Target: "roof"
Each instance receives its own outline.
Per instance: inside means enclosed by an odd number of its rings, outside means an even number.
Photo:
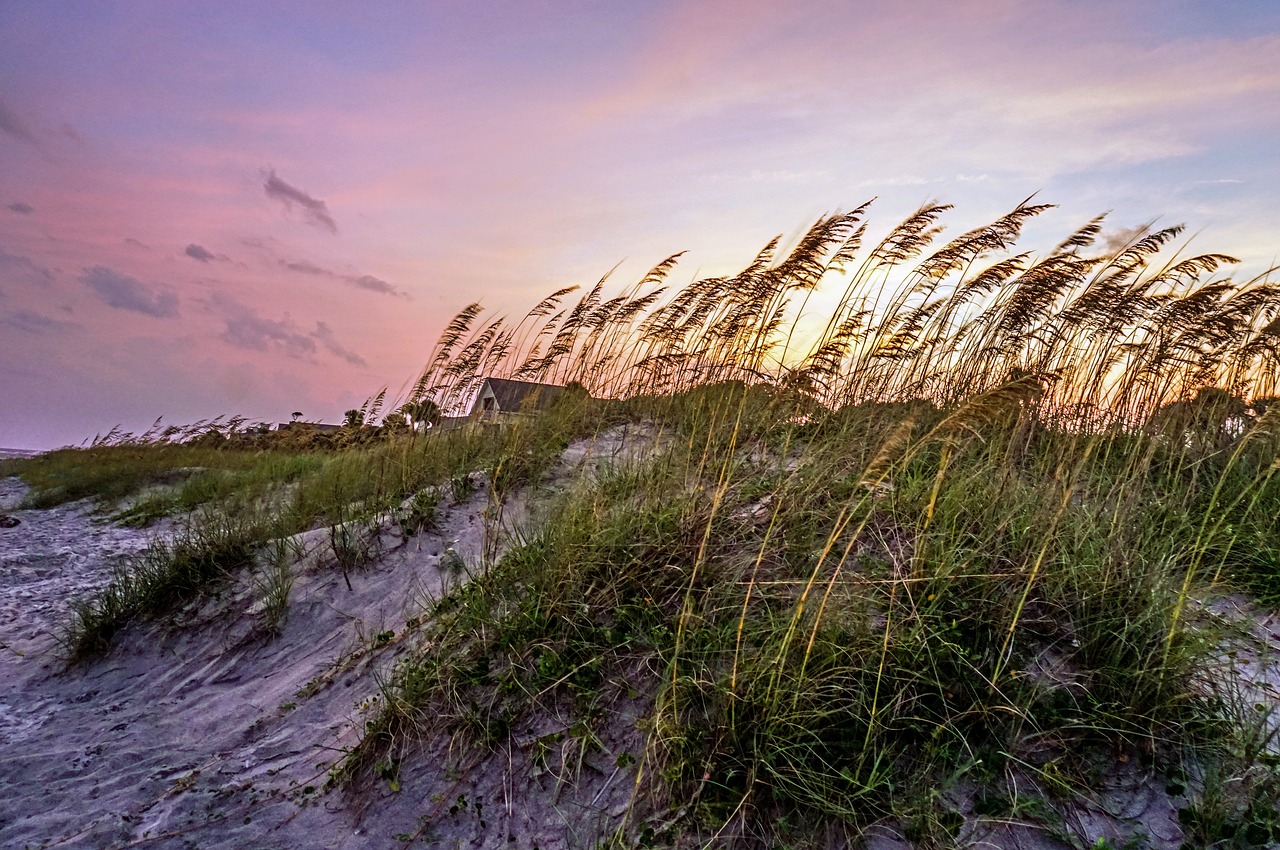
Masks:
[[[492,391],[500,410],[512,412],[521,410],[528,399],[533,398],[531,405],[534,409],[543,409],[566,389],[562,386],[489,377],[486,381]]]

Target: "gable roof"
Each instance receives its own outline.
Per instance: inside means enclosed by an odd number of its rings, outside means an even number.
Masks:
[[[487,378],[485,382],[493,393],[499,410],[509,412],[516,412],[522,409],[528,399],[534,399],[529,403],[533,409],[543,409],[565,390],[563,386],[496,378]]]

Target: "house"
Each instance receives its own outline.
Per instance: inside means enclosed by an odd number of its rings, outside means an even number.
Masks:
[[[454,416],[446,416],[441,417],[430,429],[431,432],[442,432],[456,430],[465,427],[471,420],[470,416],[466,415]]]
[[[486,378],[483,382],[469,412],[468,418],[473,421],[488,422],[509,421],[515,417],[544,409],[567,389],[563,386],[496,378]]]

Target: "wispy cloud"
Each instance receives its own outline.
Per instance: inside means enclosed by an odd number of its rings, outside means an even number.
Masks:
[[[151,287],[134,278],[104,266],[96,266],[84,270],[81,277],[82,282],[97,294],[108,306],[161,318],[172,318],[178,315],[178,296],[171,290]]]
[[[357,288],[386,295],[408,299],[410,296],[389,282],[372,275],[343,274],[323,267],[307,260],[288,261],[280,258],[279,263],[284,268],[298,273],[322,277],[343,282]]]
[[[935,177],[927,177],[917,174],[900,174],[896,175],[860,181],[857,188],[895,187],[913,187],[942,182],[943,178]]]
[[[62,321],[35,311],[25,310],[18,310],[6,316],[2,320],[4,324],[23,332],[31,334],[42,334],[76,326],[73,322]]]
[[[361,356],[342,345],[336,338],[331,328],[324,322],[318,320],[316,330],[312,334],[329,352],[339,357],[354,366],[366,367],[367,363]]]
[[[290,212],[296,206],[301,207],[305,220],[313,225],[336,235],[337,226],[327,207],[326,202],[313,196],[281,179],[276,175],[275,170],[271,168],[264,183],[264,189],[268,197],[281,201]]]
[[[34,207],[24,202],[16,202],[7,205],[7,209],[19,214],[29,215],[35,212]]]
[[[229,295],[215,294],[209,301],[222,316],[225,326],[221,338],[233,346],[252,351],[279,351],[298,359],[313,359],[320,348],[354,366],[364,367],[368,364],[362,357],[342,344],[327,323],[318,320],[315,330],[309,333],[300,328],[287,313],[282,319],[271,319],[262,315],[252,307]]]
[[[28,283],[38,285],[46,285],[52,282],[53,276],[49,270],[38,265],[28,257],[21,255],[7,252],[0,247],[0,289],[9,284],[20,283]]]
[[[408,298],[407,294],[399,291],[396,287],[388,282],[368,274],[357,276],[342,276],[343,280],[358,288],[379,293]]]
[[[281,265],[287,269],[300,273],[320,276],[335,277],[336,275],[331,271],[305,260],[295,261],[290,261],[280,260]]]
[[[34,134],[26,125],[14,110],[7,105],[4,101],[0,99],[0,130],[18,140],[34,145],[39,144]]]
[[[1106,250],[1113,253],[1122,250],[1145,235],[1150,229],[1150,225],[1136,225],[1131,227],[1115,229],[1102,234],[1102,240]]]
[[[226,327],[221,337],[233,346],[254,351],[281,350],[293,357],[307,357],[316,353],[316,342],[305,334],[300,332],[288,315],[279,320],[268,319],[249,306],[226,294],[215,294],[210,301],[222,314]]]
[[[195,243],[187,245],[184,253],[187,256],[203,263],[208,263],[218,259],[217,255],[200,245]]]

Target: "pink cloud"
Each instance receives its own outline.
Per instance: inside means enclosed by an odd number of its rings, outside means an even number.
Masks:
[[[280,201],[291,212],[297,207],[301,210],[304,220],[313,225],[336,235],[338,231],[336,222],[330,213],[326,202],[290,184],[278,177],[273,168],[268,172],[264,185],[265,194],[270,198]]]

